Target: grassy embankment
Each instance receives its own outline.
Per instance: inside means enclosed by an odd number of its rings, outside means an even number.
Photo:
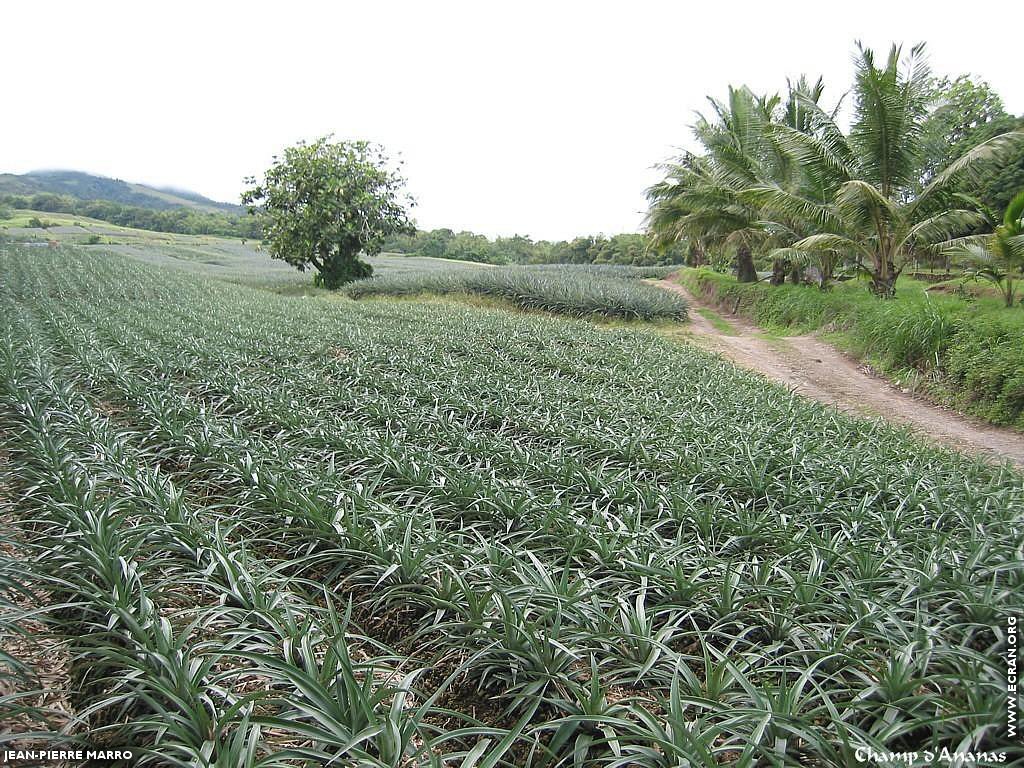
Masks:
[[[896,300],[883,302],[870,295],[859,282],[839,284],[827,292],[805,286],[772,287],[764,283],[740,284],[732,277],[705,270],[681,270],[678,280],[693,292],[719,305],[727,313],[735,312],[774,332],[789,333],[823,331],[840,348],[863,359],[901,385],[996,424],[1024,428],[1024,310],[1003,307],[997,298],[975,290],[963,296],[951,294],[956,283],[936,286],[901,278]]]

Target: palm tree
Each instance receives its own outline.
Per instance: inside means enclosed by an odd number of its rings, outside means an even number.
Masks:
[[[769,127],[780,147],[801,166],[814,195],[792,191],[773,183],[753,185],[740,196],[745,202],[759,207],[764,215],[797,219],[813,223],[818,231],[793,243],[778,254],[824,253],[848,259],[870,276],[872,293],[885,297],[894,295],[897,276],[916,250],[931,250],[983,223],[984,217],[978,210],[946,209],[943,198],[963,177],[977,172],[981,165],[996,159],[1024,143],[1024,130],[999,135],[975,147],[932,178],[923,189],[917,190],[921,165],[921,128],[930,101],[929,75],[922,44],[914,47],[901,67],[901,48],[893,46],[884,65],[876,66],[874,53],[858,44],[854,118],[849,135],[844,134],[834,118],[808,99],[802,104],[810,115],[809,131],[779,124]]]
[[[1007,307],[1012,307],[1016,300],[1017,285],[1015,281],[1024,278],[1024,189],[1011,200],[1005,211],[1002,222],[992,234],[963,239],[950,247],[946,252],[951,256],[966,256],[971,266],[971,272],[975,278],[988,280],[999,288]]]
[[[795,83],[787,79],[788,98],[777,123],[791,130],[807,134],[814,129],[817,117],[822,111],[820,104],[824,91],[824,82],[820,76],[812,87],[805,76],[801,76]],[[773,266],[772,285],[782,285],[788,272],[793,275],[792,282],[797,283],[808,260],[812,258],[818,269],[818,284],[824,289],[831,281],[837,263],[832,253],[821,251],[811,254],[786,247],[773,251]],[[824,201],[824,188],[806,172],[804,167],[777,142],[773,125],[768,125],[769,138],[773,143],[785,169],[778,177],[784,180],[784,184],[772,183],[773,188],[804,199]],[[785,227],[790,243],[819,231],[819,223],[813,218],[806,217],[802,212],[777,210],[771,213],[777,227]],[[740,194],[746,201],[758,204],[757,196],[749,188]],[[842,97],[830,113],[831,119],[835,119],[843,101]],[[767,210],[761,206],[762,215],[768,214]]]
[[[656,247],[685,239],[698,242],[701,248],[708,245],[735,249],[737,279],[741,282],[757,281],[753,255],[755,249],[777,248],[803,238],[814,230],[804,218],[779,211],[768,218],[758,200],[748,196],[748,190],[768,187],[798,199],[816,194],[799,162],[779,143],[771,127],[780,123],[797,132],[810,129],[824,88],[821,78],[812,86],[804,77],[789,85],[787,101],[783,104],[778,96],[758,96],[745,87],[730,88],[727,102],[709,99],[714,111],[712,119],[700,116],[693,130],[703,149],[703,154],[688,153],[663,166],[667,178],[647,191],[651,204],[646,225]],[[773,266],[773,283],[784,278],[795,255],[801,262],[807,258],[807,253],[781,253]]]
[[[755,282],[757,277],[750,247],[764,236],[764,232],[757,226],[756,209],[739,201],[736,192],[704,158],[696,155],[685,155],[667,169],[669,178],[647,190],[652,205],[647,218],[647,226],[656,248],[686,239],[699,243],[702,251],[705,245],[736,247],[736,278],[741,282]]]
[[[773,242],[776,233],[770,222],[762,222],[759,209],[742,199],[740,192],[781,170],[787,159],[766,141],[766,128],[779,104],[778,97],[759,97],[746,88],[730,88],[728,101],[723,103],[710,98],[714,113],[713,120],[700,115],[693,131],[705,150],[702,154],[687,153],[662,167],[666,172],[666,180],[647,189],[651,206],[645,223],[656,247],[686,239],[699,242],[701,246],[710,245],[735,249],[737,279],[741,282],[755,282],[757,278],[753,257],[753,248]]]

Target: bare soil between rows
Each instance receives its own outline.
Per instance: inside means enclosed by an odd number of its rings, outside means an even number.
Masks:
[[[866,366],[812,335],[791,336],[769,340],[763,337],[763,330],[733,315],[726,318],[735,336],[717,328],[697,311],[702,308],[719,311],[670,278],[651,282],[686,298],[691,308],[685,331],[692,339],[736,364],[785,385],[797,393],[855,415],[881,418],[909,427],[918,435],[971,454],[998,461],[1007,460],[1019,467],[1024,467],[1024,434],[987,424],[916,397],[871,372]]]

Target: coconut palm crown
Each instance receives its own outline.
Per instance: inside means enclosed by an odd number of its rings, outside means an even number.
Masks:
[[[1011,200],[1005,211],[1001,224],[997,226],[992,234],[966,238],[952,244],[946,252],[950,255],[965,258],[970,268],[970,273],[974,278],[987,280],[999,288],[1006,306],[1011,307],[1015,304],[1019,281],[1024,278],[1024,189]]]
[[[871,291],[882,297],[894,296],[896,278],[915,252],[933,250],[984,225],[985,215],[973,207],[949,207],[951,200],[965,200],[950,193],[967,177],[976,176],[986,166],[1024,143],[1024,131],[1008,132],[977,145],[921,187],[921,145],[923,121],[928,112],[930,71],[924,57],[924,45],[916,45],[904,59],[899,46],[893,46],[883,64],[877,66],[874,53],[858,44],[853,122],[848,134],[843,132],[834,117],[811,103],[805,106],[813,116],[811,130],[801,131],[780,124],[769,127],[780,147],[798,161],[808,178],[808,185],[818,191],[816,198],[795,194],[772,184],[752,185],[740,195],[745,202],[759,206],[765,215],[798,217],[815,223],[820,231],[794,242],[786,252],[830,252],[845,258],[871,277]]]

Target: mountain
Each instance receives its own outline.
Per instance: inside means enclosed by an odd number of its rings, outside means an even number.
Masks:
[[[124,205],[144,207],[159,210],[186,207],[205,211],[236,214],[245,213],[242,206],[215,201],[193,192],[168,188],[159,188],[81,172],[63,170],[32,171],[22,175],[0,174],[0,194],[27,195],[46,193],[66,195],[85,200],[107,200]]]

